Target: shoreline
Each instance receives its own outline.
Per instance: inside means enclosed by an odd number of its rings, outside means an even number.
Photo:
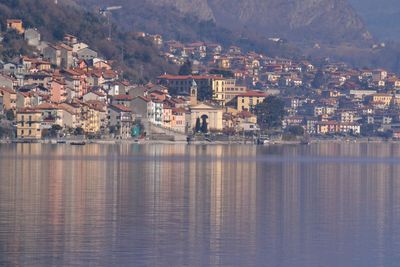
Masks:
[[[280,140],[272,141],[262,144],[257,144],[252,141],[192,141],[189,143],[186,141],[178,141],[156,140],[132,140],[128,139],[124,140],[113,140],[95,139],[87,140],[83,139],[71,140],[57,140],[0,140],[0,144],[36,144],[71,145],[81,145],[100,144],[107,145],[130,144],[146,145],[153,144],[183,145],[245,145],[262,146],[285,145],[300,145],[305,146],[315,144],[327,143],[348,144],[368,144],[366,143],[377,144],[385,143],[394,144],[399,144],[400,140],[383,140],[375,139],[377,140],[359,139],[350,140],[330,139],[317,139],[304,143],[301,141],[284,141]]]

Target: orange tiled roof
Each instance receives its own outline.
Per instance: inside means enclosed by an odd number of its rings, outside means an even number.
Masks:
[[[129,95],[121,94],[123,95],[117,95],[112,98],[115,100],[120,100],[129,101],[133,99],[133,97]]]
[[[126,112],[131,112],[131,110],[123,105],[122,105],[115,104],[111,106],[121,111]]]

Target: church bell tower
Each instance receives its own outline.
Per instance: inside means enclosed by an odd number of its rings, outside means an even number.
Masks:
[[[193,78],[192,83],[190,90],[190,105],[193,106],[197,105],[198,101],[197,103],[197,96],[198,88],[197,84]]]

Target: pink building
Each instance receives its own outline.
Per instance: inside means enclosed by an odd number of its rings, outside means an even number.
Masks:
[[[186,129],[186,110],[183,108],[174,108],[172,109],[172,113],[171,128],[174,130],[180,132],[185,133]]]
[[[66,101],[67,95],[66,89],[65,86],[66,86],[65,82],[60,79],[53,79],[52,83],[51,81],[50,93],[51,91],[50,101],[54,103],[61,103]]]
[[[170,129],[172,125],[171,126],[172,118],[172,109],[169,105],[165,104],[163,104],[163,114],[162,118],[163,118],[162,126]]]

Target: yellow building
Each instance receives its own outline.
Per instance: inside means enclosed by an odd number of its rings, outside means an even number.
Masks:
[[[225,83],[227,79],[223,78],[217,78],[212,80],[213,99],[213,100],[218,102],[222,105],[224,101],[225,97]]]
[[[82,128],[83,129],[85,133],[93,133],[91,134],[98,133],[100,130],[101,124],[100,115],[100,111],[94,107],[89,105],[83,105],[82,108],[81,116]]]
[[[236,96],[245,93],[248,89],[244,86],[240,86],[236,85],[236,79],[232,78],[217,78],[212,81],[213,96],[213,100],[216,101],[222,106],[227,105],[225,104],[229,102]]]
[[[373,95],[372,96],[372,102],[375,103],[383,104],[384,106],[388,106],[392,103],[393,97],[392,95],[388,94],[375,94]]]
[[[16,19],[8,19],[6,23],[7,23],[7,29],[10,30],[12,29],[16,31],[20,34],[23,34],[25,31],[22,20]]]
[[[230,65],[230,61],[229,59],[225,57],[220,57],[222,58],[217,59],[217,64],[218,68],[225,69],[230,69],[231,63]]]
[[[40,139],[42,136],[41,121],[42,123],[42,114],[40,110],[30,109],[22,109],[17,111],[17,138],[24,139]]]
[[[317,135],[318,134],[334,134],[339,132],[339,124],[335,121],[325,121],[323,122],[318,122],[316,126]]]
[[[236,107],[239,113],[240,112],[244,111],[248,111],[252,112],[257,104],[262,103],[266,97],[267,95],[268,94],[258,91],[248,91],[247,93],[241,94],[236,97]]]
[[[201,103],[198,105],[190,107],[191,119],[191,124],[192,128],[194,128],[196,124],[196,122],[198,118],[202,121],[204,119],[206,120],[207,124],[209,130],[222,131],[223,129],[223,110],[217,107],[204,103]]]
[[[393,102],[396,106],[400,106],[400,96],[396,96],[395,98],[394,96]]]
[[[228,85],[225,89],[225,105],[231,101],[237,96],[241,94],[245,94],[247,92],[247,88],[246,86],[234,85],[233,87],[229,86]]]

